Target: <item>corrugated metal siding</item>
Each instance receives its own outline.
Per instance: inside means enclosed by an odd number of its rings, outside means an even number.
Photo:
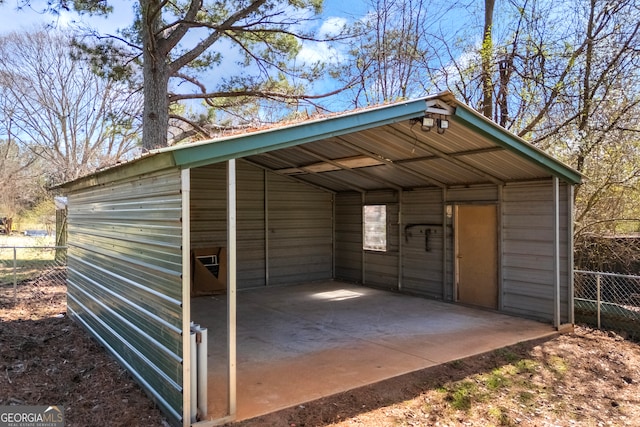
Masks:
[[[504,187],[503,205],[503,279],[502,298],[504,311],[545,320],[553,320],[554,294],[554,234],[553,189],[551,181],[508,185]],[[566,185],[562,185],[560,193],[560,230],[561,294],[562,320],[567,322],[568,316],[567,308],[568,280],[567,238],[568,234]]]
[[[237,164],[237,285],[239,289],[259,286],[284,284],[315,280],[332,279],[332,230],[333,226],[332,209],[332,194],[258,168],[240,160]],[[226,246],[226,164],[216,164],[192,170],[191,209],[191,238],[193,247]],[[265,225],[268,232],[268,250],[266,252]],[[265,202],[265,184],[268,191]],[[265,203],[268,208],[265,218]],[[269,262],[267,279],[267,267],[265,262]]]
[[[402,269],[403,273],[402,284],[403,289],[413,293],[419,293],[434,298],[443,299],[443,246],[444,228],[442,227],[443,217],[442,190],[420,190],[403,193],[402,213],[403,232],[403,244]],[[428,251],[426,245],[427,234],[428,236]]]
[[[241,161],[236,163],[237,173],[237,285],[239,289],[265,285],[264,182],[264,171]],[[226,247],[227,243],[226,214],[226,163],[221,163],[191,170],[191,240],[193,248]]]
[[[236,162],[237,173],[241,179],[237,182],[236,225],[237,264],[242,267],[237,273],[237,283],[245,287],[253,287],[265,285],[265,214],[264,210],[265,198],[265,171],[241,161]]]
[[[568,199],[570,190],[570,186],[566,183],[560,182],[559,188],[560,212],[560,291],[561,323],[569,322],[573,314],[569,312],[570,308],[569,299],[573,297],[569,285],[570,278],[573,274],[573,266],[572,261],[569,257],[570,248],[573,246],[573,242],[569,240],[570,222],[572,218],[569,212],[569,206]]]
[[[447,201],[452,203],[459,202],[493,202],[498,200],[498,187],[494,185],[488,186],[475,186],[451,188],[447,190]]]
[[[178,422],[182,415],[182,308],[181,195],[180,174],[179,170],[168,170],[92,188],[69,194],[68,232],[69,236],[68,267],[68,309],[71,316],[81,324],[113,353],[168,414],[173,414],[173,422]]]
[[[193,248],[215,247],[226,246],[227,233],[226,226],[226,210],[227,206],[226,185],[226,164],[217,164],[205,167],[191,169],[191,201],[190,205],[191,225],[191,244]],[[241,168],[241,162],[237,162],[237,169]],[[242,186],[241,182],[237,182],[238,187]]]
[[[269,284],[285,284],[319,280],[330,280],[333,276],[333,194],[319,190],[299,182],[270,173],[267,183],[268,193],[268,240]]]
[[[335,222],[335,261],[336,279],[358,282],[362,282],[362,250],[363,244],[362,237],[362,198],[361,193],[351,192],[336,193],[335,200],[336,205],[335,212],[336,217]]]
[[[365,194],[365,204],[372,205],[383,204],[387,206],[387,212],[386,216],[387,224],[387,248],[386,252],[365,251],[364,261],[365,263],[365,273],[364,284],[382,288],[394,289],[398,289],[399,225],[399,206],[398,193],[390,190],[382,191],[369,192]]]
[[[446,260],[445,264],[446,284],[444,291],[445,292],[444,299],[446,301],[455,301],[454,295],[455,267],[455,240],[453,224],[453,215],[452,217],[447,219],[446,236],[447,241]]]

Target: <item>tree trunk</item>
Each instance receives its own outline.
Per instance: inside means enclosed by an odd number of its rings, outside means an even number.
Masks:
[[[142,16],[143,60],[144,98],[142,150],[146,151],[167,146],[168,123],[169,119],[168,92],[169,68],[166,55],[161,50],[161,36],[158,32],[162,24],[160,12],[154,13],[161,7],[158,0],[140,0]]]
[[[492,65],[493,52],[492,31],[495,0],[485,0],[485,16],[483,42],[481,50],[482,66],[482,89],[483,93],[482,108],[483,115],[489,119],[493,119],[493,63]]]
[[[509,115],[509,98],[508,94],[509,90],[509,85],[513,61],[511,56],[498,62],[499,77],[499,86],[497,91],[496,104],[496,114],[498,118],[497,122],[505,129],[507,126]]]

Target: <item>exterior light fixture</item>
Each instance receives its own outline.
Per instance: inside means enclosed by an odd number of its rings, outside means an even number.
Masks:
[[[425,115],[423,119],[422,126],[422,131],[428,131],[435,126],[438,134],[444,134],[445,130],[449,128],[449,122],[448,117],[455,113],[455,108],[440,99],[431,99],[426,101]]]
[[[449,128],[449,121],[446,119],[437,119],[438,131],[439,134],[443,134],[445,131],[445,130]]]
[[[429,116],[425,116],[422,120],[422,130],[425,131],[430,131],[431,128],[435,126],[435,120],[434,118]]]

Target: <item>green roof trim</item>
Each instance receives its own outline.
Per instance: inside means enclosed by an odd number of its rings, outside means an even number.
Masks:
[[[517,136],[475,112],[465,105],[458,102],[456,102],[455,117],[466,126],[489,138],[502,147],[518,154],[548,171],[554,175],[572,184],[578,184],[582,182],[582,175],[577,171],[559,161]]]
[[[242,134],[224,139],[182,146],[172,151],[176,165],[185,168],[192,168],[281,149],[295,146],[307,143],[402,121],[417,117],[424,113],[426,106],[424,98],[385,106],[378,108],[359,111],[309,122],[248,134]]]

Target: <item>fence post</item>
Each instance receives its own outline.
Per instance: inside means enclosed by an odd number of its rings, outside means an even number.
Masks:
[[[14,305],[17,304],[17,249],[15,246],[13,249],[13,281]]]
[[[598,274],[596,277],[597,291],[597,325],[598,329],[601,329],[601,275]]]

